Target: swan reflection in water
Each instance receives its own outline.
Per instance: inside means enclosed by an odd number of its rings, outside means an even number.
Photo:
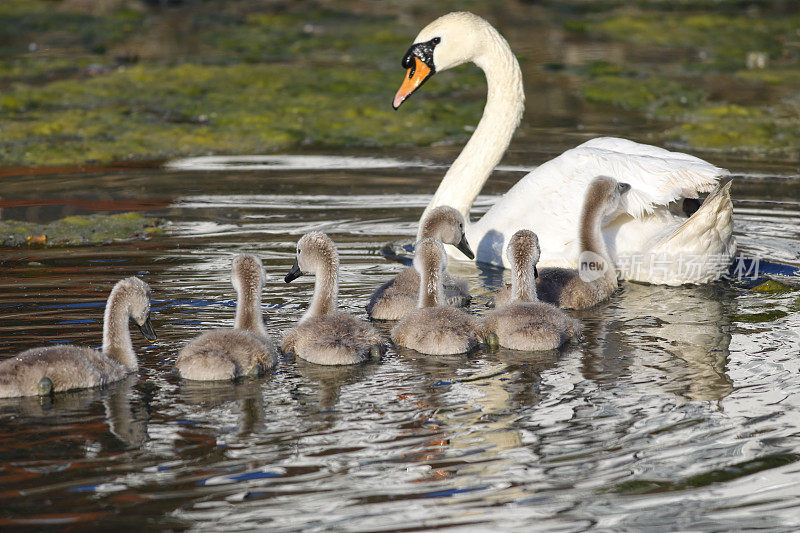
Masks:
[[[314,417],[316,412],[324,417],[329,414],[333,414],[343,388],[368,380],[376,371],[380,367],[378,362],[369,362],[356,365],[342,365],[334,366],[313,364],[296,357],[297,368],[305,384],[295,388],[292,394],[295,400]]]
[[[582,313],[587,350],[581,370],[584,377],[601,385],[619,386],[621,380],[645,387],[655,386],[668,393],[693,401],[719,401],[732,392],[734,383],[726,373],[731,339],[730,326],[735,307],[733,291],[724,282],[699,286],[670,287],[624,283],[622,291],[608,303]]]
[[[263,432],[266,428],[264,390],[265,382],[271,381],[271,374],[267,378],[258,379],[245,378],[235,381],[202,381],[182,380],[180,386],[180,396],[184,405],[199,407],[191,409],[191,418],[202,424],[216,427],[220,433],[242,436]]]
[[[75,456],[87,453],[96,455],[103,450],[112,450],[140,448],[148,439],[149,396],[147,392],[139,397],[139,401],[131,401],[139,395],[133,388],[139,378],[135,375],[131,375],[106,387],[68,391],[47,397],[20,397],[0,400],[0,418],[14,418],[14,424],[22,431],[33,429],[39,439],[60,438],[56,433],[73,434],[76,418],[81,418],[81,440],[72,440],[80,449],[74,449]],[[103,404],[105,424],[86,423],[96,416],[94,412],[98,403]],[[72,452],[60,447],[58,457],[59,462],[71,456]],[[31,441],[25,438],[25,449],[30,449]]]
[[[636,383],[649,383],[669,393],[691,400],[718,401],[732,392],[732,381],[726,374],[731,338],[731,318],[736,312],[736,290],[727,282],[721,281],[706,285],[673,287],[623,282],[619,291],[608,301],[586,310],[572,313],[582,321],[584,343],[580,346],[585,353],[581,371],[584,379],[617,385],[621,377]],[[509,273],[494,266],[477,263],[479,286],[470,288],[479,296],[476,300],[485,302],[490,292],[502,286]]]
[[[413,374],[419,374],[427,385],[419,402],[426,415],[425,430],[441,447],[424,449],[408,459],[431,468],[418,481],[433,481],[467,474],[471,469],[480,468],[483,476],[511,467],[501,453],[512,449],[515,462],[525,454],[533,465],[541,455],[537,447],[523,444],[539,440],[529,432],[534,428],[548,427],[557,432],[560,425],[580,416],[580,396],[596,388],[622,390],[633,388],[648,389],[631,395],[657,392],[668,404],[679,398],[697,401],[720,401],[733,391],[732,381],[726,373],[731,339],[729,328],[734,305],[734,291],[723,283],[697,287],[666,287],[625,283],[622,291],[609,302],[578,314],[584,325],[584,341],[578,346],[568,346],[560,351],[529,353],[505,350],[479,356],[432,357],[401,351]],[[453,457],[470,450],[471,462],[453,462]],[[450,464],[447,468],[436,467],[446,457]],[[483,455],[487,461],[479,466],[472,464]],[[488,273],[496,277],[497,269],[490,269]]]
[[[261,434],[277,434],[285,431],[304,433],[310,429],[306,425],[311,424],[318,430],[317,424],[321,421],[328,428],[339,419],[336,409],[342,388],[367,381],[379,365],[375,363],[336,366],[318,365],[296,358],[296,367],[284,360],[280,363],[286,373],[294,374],[284,381],[273,375],[259,379],[244,378],[236,382],[201,382],[182,380],[180,384],[181,409],[184,417],[191,420],[194,426],[203,433],[211,432],[227,441],[226,435],[237,438]]]

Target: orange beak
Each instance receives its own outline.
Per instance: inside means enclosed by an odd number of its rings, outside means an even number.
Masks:
[[[395,110],[415,91],[431,76],[434,71],[418,58],[414,56],[414,66],[408,69],[407,74],[393,101],[393,107]]]

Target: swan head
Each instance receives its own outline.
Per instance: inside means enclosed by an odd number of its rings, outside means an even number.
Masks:
[[[326,268],[334,268],[338,270],[339,259],[334,243],[328,236],[320,232],[310,232],[302,237],[297,244],[297,251],[295,261],[290,271],[284,278],[286,283],[290,282],[304,274],[308,273],[312,273],[316,274]]]
[[[393,108],[397,109],[407,98],[427,81],[436,72],[446,70],[470,61],[477,61],[485,48],[484,44],[489,35],[496,32],[487,21],[478,16],[468,12],[453,12],[434,20],[420,32],[402,59],[402,66],[407,69],[405,78],[393,101]]]
[[[423,238],[416,243],[415,248],[415,255],[413,261],[414,267],[421,276],[426,273],[433,273],[437,274],[443,271],[447,265],[447,257],[442,244],[438,239],[432,238]]]
[[[128,313],[131,320],[135,323],[142,333],[148,340],[152,341],[156,340],[156,334],[153,328],[150,318],[150,308],[151,290],[147,283],[136,277],[130,277],[121,280],[116,284],[112,292],[120,295],[128,304]]]
[[[515,232],[509,240],[506,252],[506,255],[513,269],[519,271],[528,272],[533,269],[534,277],[538,277],[538,273],[536,267],[540,257],[540,248],[538,238],[536,234],[529,230],[522,229]]]
[[[465,234],[465,221],[463,216],[460,212],[453,208],[448,206],[438,206],[429,212],[422,222],[422,229],[420,233],[421,238],[427,238],[431,237],[437,239],[443,243],[450,244],[454,246],[470,259],[474,259],[474,254],[470,247]]]
[[[254,292],[258,292],[262,290],[266,284],[266,274],[261,260],[254,255],[248,254],[241,254],[234,257],[232,265],[232,274],[231,281],[233,286],[238,293],[250,291]]]
[[[588,186],[585,199],[586,208],[594,212],[599,213],[601,217],[608,217],[617,214],[620,208],[624,196],[632,187],[627,183],[619,182],[613,178],[605,176],[601,176],[594,179]]]

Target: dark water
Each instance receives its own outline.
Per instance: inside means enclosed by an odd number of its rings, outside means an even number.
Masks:
[[[166,235],[145,242],[69,249],[7,249],[0,251],[0,356],[5,357],[32,346],[63,341],[99,346],[103,303],[112,284],[122,276],[139,275],[153,287],[155,345],[133,333],[141,367],[139,375],[105,389],[59,394],[50,405],[34,399],[0,400],[0,529],[11,525],[97,527],[312,530],[409,530],[432,528],[569,531],[798,530],[800,520],[800,291],[788,288],[766,291],[739,282],[672,288],[626,283],[612,301],[580,314],[586,341],[557,353],[530,354],[505,350],[455,357],[428,357],[392,349],[381,362],[352,368],[323,368],[284,357],[273,376],[236,383],[205,385],[182,382],[171,370],[178,350],[189,338],[207,328],[233,324],[230,256],[241,251],[259,254],[270,276],[263,296],[268,330],[276,339],[298,319],[312,292],[313,278],[305,277],[288,286],[281,280],[292,264],[295,241],[307,230],[323,229],[337,242],[342,259],[340,306],[360,316],[371,291],[401,267],[378,255],[384,242],[410,242],[418,218],[443,170],[389,163],[382,168],[336,168],[336,160],[306,165],[290,160],[291,166],[249,171],[153,171],[25,177],[3,180],[4,218],[46,219],[99,209],[138,209],[173,221]],[[800,179],[787,167],[756,176],[743,163],[734,190],[737,240],[746,254],[800,265]],[[470,279],[474,313],[486,312],[487,292],[502,281],[503,272],[453,264],[451,270]],[[518,171],[497,172],[475,207],[476,215],[521,175]],[[448,161],[448,151],[427,156]]]

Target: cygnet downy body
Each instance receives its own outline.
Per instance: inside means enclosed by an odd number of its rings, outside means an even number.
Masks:
[[[276,366],[278,358],[278,353],[264,326],[261,308],[261,294],[266,282],[266,277],[261,260],[254,255],[242,254],[233,259],[231,281],[237,293],[237,302],[234,329],[224,328],[208,331],[193,339],[181,350],[175,362],[181,378],[202,381],[230,380],[247,375],[256,377]]]
[[[337,309],[338,291],[339,259],[335,245],[328,236],[320,232],[312,232],[303,236],[298,242],[295,263],[284,279],[287,283],[306,273],[313,273],[316,277],[314,295],[308,309],[297,325],[285,334],[282,344],[282,350],[310,362],[323,365],[336,365],[357,364],[382,355],[384,348],[382,340],[376,329],[369,324]]]
[[[407,267],[394,278],[384,284],[375,291],[367,307],[370,318],[382,320],[399,320],[413,311],[417,306],[420,278],[414,267]],[[426,217],[420,232],[422,238],[435,238],[443,243],[453,245],[469,258],[473,259],[474,255],[466,239],[464,231],[464,219],[460,212],[448,206],[439,206],[431,211]],[[470,298],[466,281],[460,278],[452,276],[445,271],[442,279],[445,304],[453,306],[465,306],[469,304]]]
[[[536,287],[534,281],[536,266],[540,253],[537,235],[528,230],[519,230],[510,239],[507,250],[507,256],[512,267],[511,302],[496,309],[488,315],[485,321],[486,331],[496,335],[501,346],[517,350],[534,351],[556,349],[570,339],[580,337],[580,323],[560,309],[550,304],[538,301]]]
[[[479,320],[459,308],[447,306],[444,300],[443,278],[447,263],[447,257],[443,245],[433,237],[419,240],[415,248],[414,266],[419,276],[417,308],[404,318],[392,329],[391,338],[396,345],[412,349],[425,354],[436,355],[449,355],[469,352],[478,347],[483,341],[483,329]]]
[[[74,345],[61,345],[33,348],[0,362],[0,398],[25,396],[46,395],[57,392],[101,386],[120,380],[138,369],[137,359],[134,352],[128,325],[129,320],[133,320],[148,340],[155,340],[156,336],[150,321],[150,288],[145,282],[134,276],[118,281],[109,295],[104,312],[103,342],[101,351]]]
[[[585,198],[578,235],[581,250],[579,270],[566,268],[550,267],[539,269],[536,281],[536,287],[539,300],[553,304],[563,308],[580,310],[589,308],[609,298],[619,288],[615,266],[607,251],[601,232],[603,219],[617,212],[623,195],[630,189],[630,185],[618,182],[610,177],[598,177],[589,184]],[[511,294],[510,287],[506,286],[495,295],[495,307],[499,308],[508,302]]]

